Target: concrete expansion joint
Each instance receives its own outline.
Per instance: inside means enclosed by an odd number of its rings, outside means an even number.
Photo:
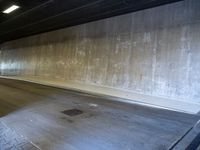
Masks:
[[[200,119],[195,125],[194,127],[195,129],[196,130],[200,132]]]

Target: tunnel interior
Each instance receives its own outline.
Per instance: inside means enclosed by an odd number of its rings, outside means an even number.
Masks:
[[[143,0],[139,1],[133,0],[68,0],[64,1],[54,0],[36,0],[32,1],[26,0],[0,0],[0,150],[137,150],[200,150],[200,63],[199,59],[200,55],[200,0]]]

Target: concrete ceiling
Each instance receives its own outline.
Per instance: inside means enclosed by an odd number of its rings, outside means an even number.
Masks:
[[[57,29],[75,25],[101,19],[118,15],[131,12],[153,7],[179,1],[181,0],[0,0],[0,11],[1,9],[0,18],[0,43],[7,41],[44,32]],[[20,9],[15,11],[10,14],[4,14],[1,12],[12,4],[16,4],[20,6]]]

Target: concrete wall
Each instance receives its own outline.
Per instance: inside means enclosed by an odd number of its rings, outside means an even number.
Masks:
[[[30,79],[36,81],[44,81],[57,83],[68,86],[75,85],[77,89],[87,90],[117,96],[132,99],[151,104],[165,107],[185,110],[190,111],[195,107],[200,110],[200,12],[200,0],[186,0],[180,2],[120,16],[68,28],[42,34],[5,43],[1,45],[0,60],[0,72],[2,76],[14,76],[18,78]],[[133,99],[135,93],[146,97],[145,101],[141,99]],[[185,107],[192,105],[190,108],[182,108],[182,104]],[[154,98],[159,97],[162,102]]]

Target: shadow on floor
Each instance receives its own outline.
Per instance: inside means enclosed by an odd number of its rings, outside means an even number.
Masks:
[[[14,111],[18,111],[17,110],[29,105],[33,104],[37,102],[44,101],[48,99],[51,99],[53,95],[62,94],[60,93],[64,91],[61,89],[56,89],[52,87],[49,87],[33,83],[28,83],[24,81],[18,81],[6,79],[1,79],[0,77],[0,117],[4,116]]]

